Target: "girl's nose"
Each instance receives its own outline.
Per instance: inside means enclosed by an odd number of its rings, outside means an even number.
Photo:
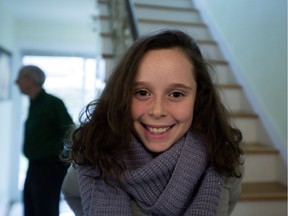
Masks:
[[[154,100],[153,101],[151,104],[150,110],[149,111],[149,115],[155,118],[160,118],[167,115],[167,111],[166,108],[165,103],[162,99],[158,98]]]

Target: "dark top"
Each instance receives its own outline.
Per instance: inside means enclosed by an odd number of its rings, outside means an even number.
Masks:
[[[30,160],[51,158],[54,157],[58,157],[61,152],[64,143],[63,140],[68,131],[73,124],[73,122],[62,100],[52,95],[46,93],[43,89],[38,96],[30,101],[29,113],[25,124],[24,147],[24,155]]]

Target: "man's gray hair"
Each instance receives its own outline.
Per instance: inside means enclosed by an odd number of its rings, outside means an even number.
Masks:
[[[30,77],[34,80],[37,85],[42,86],[43,86],[46,77],[44,72],[38,67],[33,65],[26,65],[21,68],[20,72],[23,72],[25,77]]]

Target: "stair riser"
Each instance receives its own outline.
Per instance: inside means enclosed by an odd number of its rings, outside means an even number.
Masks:
[[[279,177],[279,172],[278,174],[279,166],[279,155],[275,154],[256,154],[252,155],[250,154],[246,154],[245,157],[245,172],[243,182],[274,182],[278,181]]]
[[[218,47],[216,46],[218,45],[210,44],[203,44],[199,43],[199,46],[204,57],[211,60],[222,60],[224,59],[223,56],[220,51]]]
[[[237,83],[234,76],[233,75],[230,68],[228,64],[214,64],[213,66],[215,71],[210,74],[214,82],[214,83],[223,84],[233,84]]]
[[[135,3],[139,3],[152,5],[163,6],[167,6],[176,7],[185,8],[189,7],[188,8],[192,6],[192,4],[190,0],[183,0],[179,1],[171,0],[156,0],[158,1],[152,0],[134,0]]]
[[[104,53],[109,54],[113,54],[113,49],[112,38],[110,37],[102,37],[102,49]]]
[[[222,101],[226,106],[228,109],[235,112],[236,111],[242,111],[250,112],[252,109],[247,99],[243,93],[242,89],[240,88],[222,88],[218,90],[220,90],[220,94]]]
[[[111,29],[109,22],[110,22],[108,18],[101,18],[100,20],[100,24],[101,32],[106,32],[104,33],[111,32],[111,31],[110,27]]]
[[[115,65],[114,64],[115,60],[108,58],[106,60],[105,58],[106,66],[105,64],[106,72],[106,79],[105,77],[106,81],[109,77]]]
[[[162,9],[160,10],[156,8],[157,9],[149,8],[151,7],[146,8],[142,7],[136,5],[136,10],[137,18],[143,19],[147,19],[152,20],[150,19],[161,20],[170,21],[187,22],[193,20],[193,22],[201,22],[201,19],[198,13],[197,12],[189,11],[185,11],[169,9]]]
[[[100,15],[109,16],[110,14],[108,4],[109,3],[100,3],[99,5],[98,3],[98,8],[100,13],[102,14]]]
[[[234,125],[241,130],[243,137],[243,142],[248,143],[257,143],[270,144],[271,142],[271,140],[270,140],[265,132],[263,127],[257,118],[239,118],[233,117],[231,120]]]
[[[264,201],[260,202],[258,201],[246,202],[242,201],[238,202],[231,216],[286,216],[287,214],[287,205],[286,201],[276,201],[272,200],[270,201]]]

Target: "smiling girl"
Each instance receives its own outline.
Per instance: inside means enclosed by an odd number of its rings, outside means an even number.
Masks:
[[[242,138],[241,132],[230,125],[228,113],[220,100],[209,74],[209,67],[202,55],[195,41],[189,35],[177,30],[166,30],[140,37],[129,49],[120,61],[109,79],[100,99],[89,104],[82,116],[82,122],[79,128],[74,131],[72,141],[71,157],[77,167],[81,196],[84,215],[115,215],[119,216],[140,215],[164,215],[168,216],[179,215],[207,216],[212,215],[229,215],[233,209],[240,195],[241,189],[242,170],[241,151],[239,144]]]

